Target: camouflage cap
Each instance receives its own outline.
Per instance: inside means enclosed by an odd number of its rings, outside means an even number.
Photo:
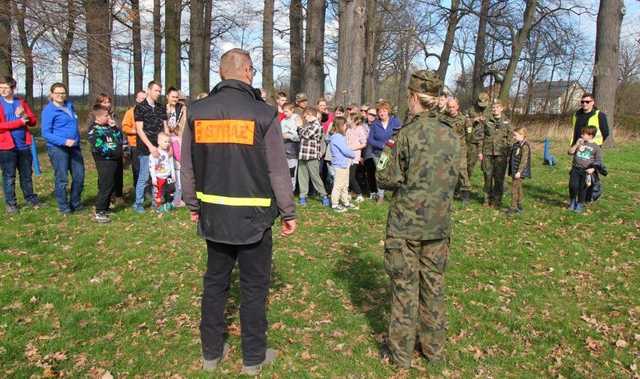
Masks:
[[[298,93],[297,95],[296,93],[295,100],[297,102],[308,101],[307,95],[304,93]]]
[[[410,79],[408,88],[412,91],[419,93],[435,96],[438,96],[442,88],[443,84],[441,79],[440,79],[435,71],[427,70],[420,70],[413,73]]]
[[[490,97],[488,93],[485,92],[481,92],[478,96],[477,102],[478,106],[482,107],[486,107],[489,106],[490,101]]]

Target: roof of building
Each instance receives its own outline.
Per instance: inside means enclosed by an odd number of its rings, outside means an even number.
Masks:
[[[569,88],[575,83],[578,87],[578,88],[584,90],[582,86],[576,81],[566,81],[562,80],[560,81],[547,81],[537,82],[533,85],[531,89],[531,93],[532,97],[537,98],[543,98],[547,97],[547,96],[551,98],[562,97]]]

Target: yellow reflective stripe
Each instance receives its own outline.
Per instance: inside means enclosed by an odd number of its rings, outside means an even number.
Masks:
[[[206,203],[222,205],[233,206],[244,206],[263,207],[267,207],[271,206],[271,198],[258,198],[236,197],[230,197],[215,195],[205,194],[201,192],[196,193],[198,199]]]

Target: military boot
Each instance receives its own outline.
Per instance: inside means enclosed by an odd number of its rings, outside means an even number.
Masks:
[[[462,207],[466,207],[468,205],[470,198],[470,192],[468,191],[464,191],[461,193],[462,203]]]

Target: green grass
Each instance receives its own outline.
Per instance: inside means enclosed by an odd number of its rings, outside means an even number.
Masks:
[[[269,308],[269,344],[283,355],[262,373],[264,377],[427,377],[559,377],[574,378],[633,377],[640,357],[640,221],[638,180],[640,176],[640,145],[633,143],[604,152],[610,175],[604,179],[605,195],[582,216],[565,211],[569,158],[557,149],[559,168],[542,167],[540,149],[534,153],[534,178],[525,184],[525,215],[508,219],[503,213],[481,207],[478,196],[466,210],[457,206],[447,281],[450,326],[445,365],[430,367],[417,356],[411,371],[399,372],[377,360],[378,342],[385,331],[388,317],[388,281],[382,262],[386,207],[366,202],[359,211],[338,215],[321,208],[316,200],[299,212],[300,228],[291,239],[275,238],[273,279]],[[115,377],[201,377],[199,332],[201,281],[206,262],[205,247],[184,209],[160,216],[149,212],[141,216],[126,208],[116,212],[110,225],[95,225],[90,209],[66,218],[57,213],[52,193],[52,173],[46,154],[41,155],[45,175],[36,179],[37,191],[48,206],[39,210],[24,209],[16,216],[3,216],[0,231],[0,377],[24,378],[64,373],[66,377],[100,377],[107,370]],[[236,377],[241,366],[237,274],[227,312],[231,353],[215,377]],[[90,207],[96,193],[96,178],[91,157],[87,156],[86,205]],[[473,179],[475,192],[480,192],[480,170]]]

